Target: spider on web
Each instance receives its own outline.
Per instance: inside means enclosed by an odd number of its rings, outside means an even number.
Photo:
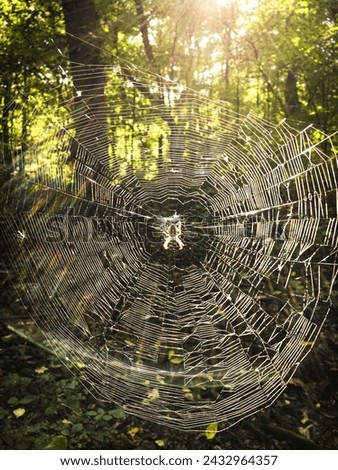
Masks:
[[[165,218],[165,227],[163,231],[165,238],[163,245],[164,249],[168,251],[170,244],[175,243],[181,251],[184,247],[184,244],[181,239],[182,233],[182,224],[179,216],[176,211],[172,217]]]

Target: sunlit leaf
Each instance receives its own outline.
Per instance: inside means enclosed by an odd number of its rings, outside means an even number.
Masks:
[[[157,374],[156,379],[160,384],[165,384],[165,381],[163,377],[159,375],[158,376]]]
[[[14,414],[16,418],[20,418],[21,417],[26,413],[26,410],[23,408],[18,408],[14,410],[13,409],[13,414]]]
[[[78,369],[82,369],[86,367],[86,365],[80,362],[74,362],[74,364]]]
[[[301,421],[301,422],[304,426],[309,420],[309,419],[308,415],[306,411],[304,411],[303,414]]]
[[[62,422],[62,424],[69,425],[73,423],[67,419],[63,419]]]
[[[138,427],[135,427],[131,428],[128,432],[129,435],[133,438],[140,430],[140,428]]]
[[[158,398],[159,398],[160,394],[159,395],[159,390],[156,388],[153,389],[149,391],[148,390],[147,396],[150,400],[154,400]]]
[[[47,367],[43,366],[39,367],[35,369],[36,374],[41,375],[45,373],[48,369]]]
[[[194,399],[194,395],[190,392],[186,392],[185,391],[184,396],[187,400],[192,401]]]
[[[47,450],[65,450],[67,447],[68,442],[66,437],[62,435],[58,435],[60,436],[55,436],[52,440],[44,449]]]
[[[210,440],[214,438],[217,433],[218,428],[218,424],[217,422],[213,422],[206,427],[205,431],[205,435],[208,440]]]
[[[172,348],[168,353],[168,358],[170,362],[174,364],[178,364],[182,363],[184,359],[175,355],[175,352]]]

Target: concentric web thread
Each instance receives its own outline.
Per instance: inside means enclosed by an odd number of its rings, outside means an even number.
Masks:
[[[221,430],[271,404],[281,393],[318,336],[331,304],[331,294],[337,271],[337,158],[332,139],[310,126],[299,132],[285,121],[275,126],[253,115],[239,116],[222,103],[126,64],[109,67],[73,65],[73,73],[83,78],[83,86],[77,87],[75,104],[69,91],[76,86],[61,84],[67,118],[49,126],[37,145],[29,148],[26,157],[25,177],[14,176],[6,192],[2,228],[11,261],[7,267],[19,275],[24,297],[34,320],[61,359],[79,366],[80,376],[97,398],[120,404],[127,413],[179,429],[197,431],[216,421]]]

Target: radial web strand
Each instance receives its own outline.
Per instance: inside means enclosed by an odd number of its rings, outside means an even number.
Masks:
[[[2,229],[7,248],[8,269],[16,273],[33,319],[62,361],[80,366],[80,377],[98,398],[121,405],[126,412],[178,429],[198,431],[217,421],[221,430],[271,404],[279,396],[317,338],[331,305],[331,294],[337,272],[338,222],[337,156],[332,139],[310,126],[299,132],[285,121],[275,126],[251,114],[240,116],[219,102],[126,64],[110,67],[73,65],[73,74],[84,77],[85,88],[75,90],[75,103],[70,92],[75,85],[63,86],[65,118],[48,126],[38,142],[30,146],[25,157],[25,177],[18,173],[10,180],[3,202]],[[105,82],[105,96],[99,95]]]

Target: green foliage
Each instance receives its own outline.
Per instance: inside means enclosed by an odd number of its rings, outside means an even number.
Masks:
[[[7,365],[6,372],[1,378],[0,399],[2,406],[0,406],[0,449],[54,449],[103,448],[116,441],[123,448],[126,444],[119,441],[118,425],[125,420],[125,415],[122,409],[111,404],[99,403],[93,399],[89,391],[82,386],[76,376],[69,375],[64,368],[55,357],[40,349],[31,347],[28,343],[22,342],[17,346],[16,333],[6,336],[4,345],[11,360]],[[19,362],[22,366],[20,372],[16,372],[16,366]],[[40,362],[40,367],[31,366]]]
[[[100,31],[92,31],[92,37],[100,37],[102,63],[111,64],[116,55],[136,65],[198,90],[211,97],[223,99],[236,111],[245,113],[250,110],[272,121],[278,121],[285,117],[313,123],[328,134],[336,129],[338,99],[335,58],[338,44],[337,10],[331,0],[263,0],[250,11],[244,10],[242,1],[232,2],[222,7],[216,2],[202,2],[198,0],[178,1],[142,0],[143,17],[138,10],[134,0],[111,2],[104,0],[85,0],[85,5],[94,1],[100,20]],[[0,75],[0,99],[2,111],[0,122],[3,162],[18,171],[34,177],[39,167],[49,167],[51,179],[57,178],[60,158],[66,158],[67,145],[62,143],[59,134],[49,135],[49,129],[55,129],[57,120],[67,121],[71,107],[59,105],[60,92],[67,90],[71,99],[72,89],[59,64],[67,69],[62,56],[67,56],[62,2],[34,0],[0,0],[0,60],[2,64]],[[149,180],[156,175],[160,146],[171,131],[161,123],[145,124],[139,111],[150,100],[144,93],[132,86],[127,90],[112,84],[107,76],[106,90],[107,106],[117,117],[110,128],[115,130],[110,137],[115,146],[108,151],[112,159],[116,155],[122,176],[131,168]],[[40,142],[46,131],[49,138],[55,140],[54,152],[40,150],[39,163],[35,163],[27,150]],[[136,109],[133,119],[123,117],[124,106]],[[71,167],[62,169],[65,180],[71,181]],[[140,155],[149,155],[147,168],[142,167]],[[164,147],[163,155],[164,161],[169,149]],[[68,67],[68,78],[73,71]]]
[[[45,2],[34,0],[25,1],[19,0],[10,1],[6,0],[0,0],[0,61],[2,65],[0,73],[0,102],[1,106],[0,121],[0,133],[2,137],[2,157],[5,164],[12,166],[14,171],[24,172],[25,166],[25,154],[27,149],[34,141],[34,136],[41,136],[52,120],[60,114],[52,89],[60,83],[61,76],[60,69],[56,69],[60,61],[60,55],[55,45],[64,33],[64,29],[60,6],[57,1]],[[30,117],[34,111],[34,120]]]
[[[267,118],[271,119],[281,118],[285,116],[314,122],[326,132],[332,132],[336,126],[336,118],[331,120],[333,110],[337,105],[337,83],[335,79],[334,51],[337,43],[337,28],[334,14],[330,7],[330,1],[306,0],[299,1],[289,0],[265,0],[260,5],[244,36],[245,54],[246,60],[245,65],[249,71],[252,88],[256,88],[257,103]],[[250,106],[255,108],[254,103],[249,101]]]

